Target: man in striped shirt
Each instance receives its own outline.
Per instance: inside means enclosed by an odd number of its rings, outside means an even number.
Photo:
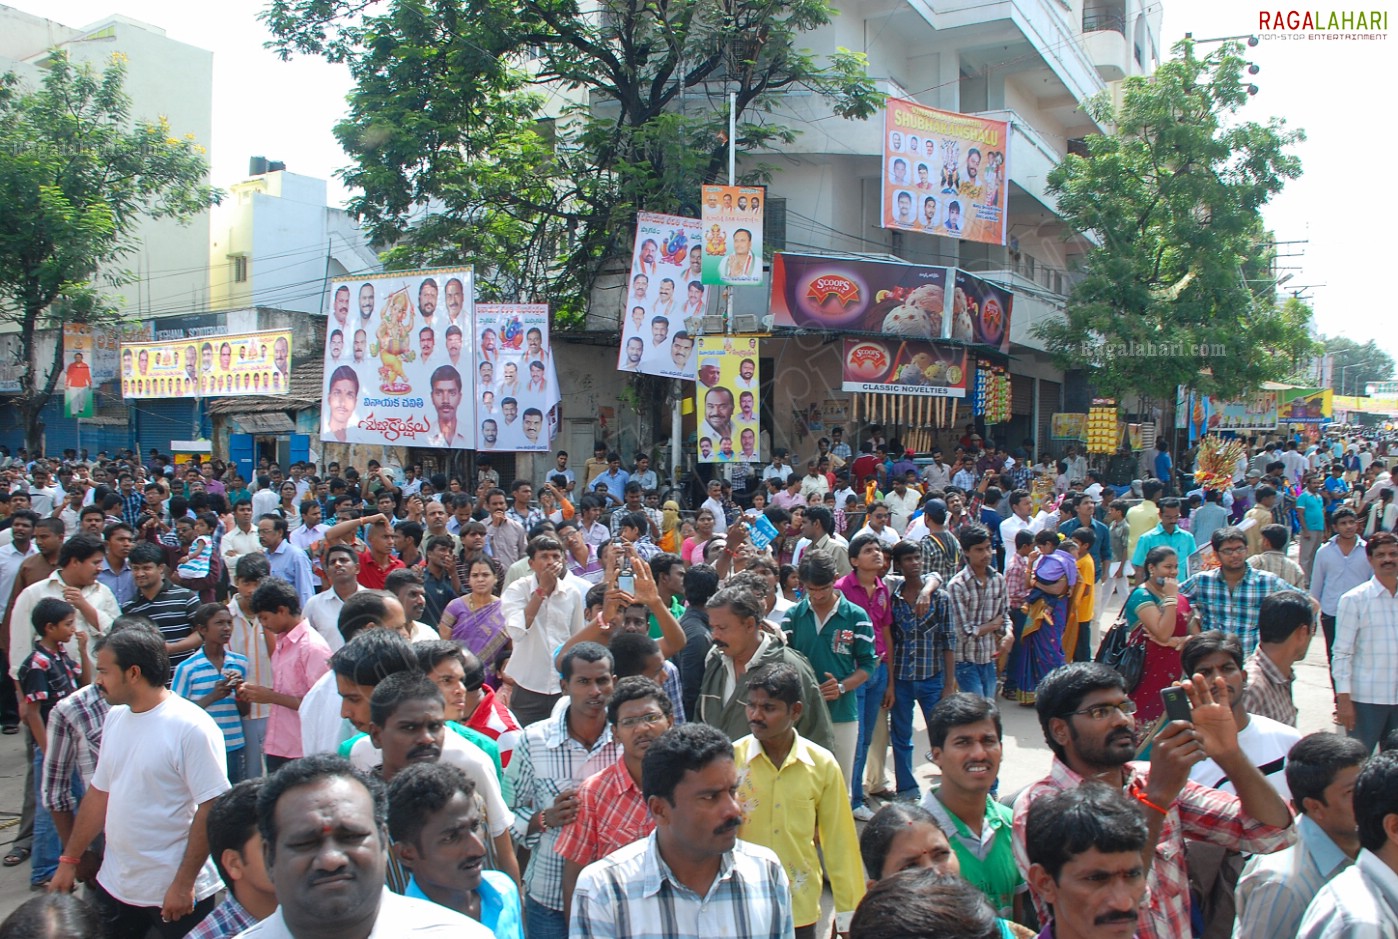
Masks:
[[[1352,863],[1360,848],[1353,797],[1354,784],[1368,755],[1359,741],[1323,731],[1303,738],[1290,750],[1285,772],[1294,805],[1299,814],[1296,824],[1298,843],[1271,855],[1255,855],[1247,864],[1236,887],[1236,919],[1233,935],[1241,937],[1294,937],[1310,901],[1324,884]]]
[[[138,592],[136,598],[122,611],[128,615],[144,616],[156,625],[164,637],[173,668],[192,656],[203,642],[192,628],[194,615],[200,604],[198,596],[189,589],[165,583],[166,555],[159,547],[146,541],[134,547],[128,561]]]

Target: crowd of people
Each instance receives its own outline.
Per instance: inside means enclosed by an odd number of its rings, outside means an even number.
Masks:
[[[10,679],[0,691],[0,729],[26,735],[25,815],[3,863],[28,866],[37,895],[0,927],[1,936],[373,937],[461,934],[517,939],[705,936],[1005,937],[1392,936],[1398,924],[1398,583],[1392,480],[1381,454],[1362,441],[1257,442],[1225,488],[1185,492],[1163,443],[1139,479],[1112,485],[1073,448],[1052,464],[982,442],[970,427],[952,459],[919,460],[872,429],[855,454],[835,428],[800,474],[778,450],[758,482],[728,468],[689,517],[643,455],[628,463],[601,445],[576,473],[562,451],[544,478],[507,481],[484,460],[468,483],[407,468],[259,464],[251,481],[224,463],[68,453],[54,460],[0,452],[0,596]],[[1037,783],[1002,793],[1003,703],[1035,710],[1051,757]],[[1326,639],[1339,733],[1300,734],[1292,684],[1318,627]],[[914,707],[922,714],[937,778],[929,789],[914,776]],[[1117,656],[1097,634],[1110,601],[1120,600]]]

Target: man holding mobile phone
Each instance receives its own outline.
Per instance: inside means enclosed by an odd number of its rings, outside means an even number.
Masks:
[[[1143,939],[1173,939],[1190,934],[1190,908],[1185,840],[1204,840],[1246,853],[1267,854],[1287,846],[1295,839],[1291,813],[1284,801],[1242,751],[1224,683],[1220,678],[1211,685],[1200,675],[1180,682],[1190,701],[1192,721],[1168,722],[1154,739],[1149,763],[1135,761],[1135,704],[1128,697],[1121,674],[1101,663],[1075,663],[1055,669],[1038,685],[1035,705],[1046,741],[1055,756],[1049,775],[1028,787],[1015,803],[1014,828],[1015,857],[1024,871],[1030,867],[1025,847],[1025,825],[1030,806],[1043,794],[1074,788],[1090,779],[1105,781],[1139,803],[1150,830],[1142,858],[1149,871],[1149,903],[1141,909],[1137,935]],[[1188,780],[1190,769],[1210,754],[1233,782],[1237,795],[1220,792]],[[1033,893],[1042,920],[1050,913],[1043,897]]]

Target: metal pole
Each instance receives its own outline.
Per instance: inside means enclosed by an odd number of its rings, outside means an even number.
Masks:
[[[678,488],[680,481],[680,469],[682,465],[682,407],[683,383],[675,379],[672,383],[671,434],[671,443],[670,462],[672,487]]]
[[[732,186],[736,185],[736,93],[730,92],[729,97],[729,131],[728,136],[729,152],[728,185]],[[733,290],[731,286],[725,288],[726,301],[725,332],[729,334],[733,333]]]

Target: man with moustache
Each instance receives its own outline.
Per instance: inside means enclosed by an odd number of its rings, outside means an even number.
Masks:
[[[464,915],[423,900],[398,896],[385,885],[386,801],[383,785],[339,758],[317,755],[294,762],[264,783],[258,797],[258,823],[268,867],[279,905],[273,914],[241,934],[242,939],[335,939],[357,935],[375,939],[406,936],[486,938],[490,932]]]
[[[461,280],[457,278],[451,278],[445,284],[445,302],[448,314],[454,326],[460,318],[464,305],[464,288]]]
[[[1051,671],[1039,684],[1035,704],[1045,739],[1055,756],[1048,776],[1027,788],[1015,802],[1014,829],[1015,857],[1023,871],[1032,866],[1026,851],[1026,821],[1034,803],[1043,796],[1079,787],[1087,780],[1106,782],[1139,805],[1150,829],[1140,858],[1148,870],[1149,901],[1140,908],[1137,928],[1140,939],[1173,939],[1191,932],[1185,839],[1205,841],[1249,854],[1267,854],[1287,846],[1295,839],[1292,815],[1282,798],[1240,748],[1235,720],[1221,678],[1211,688],[1202,677],[1181,681],[1192,707],[1192,720],[1167,722],[1154,738],[1149,762],[1132,761],[1136,751],[1134,710],[1120,673],[1100,663],[1073,663]],[[1189,770],[1208,754],[1228,776],[1238,795],[1220,792],[1189,780]],[[1041,920],[1049,917],[1050,894],[1039,892],[1045,881],[1031,876],[1030,886]]]
[[[639,371],[645,351],[644,341],[638,336],[633,336],[626,341],[623,362],[619,370],[632,371]]]
[[[461,329],[453,323],[446,331],[445,341],[450,361],[453,366],[459,365],[463,343],[463,335]]]
[[[436,282],[430,278],[426,278],[421,282],[418,293],[418,309],[424,320],[430,321],[434,318],[438,300],[438,288]]]
[[[577,939],[607,939],[638,936],[792,936],[794,932],[789,882],[780,860],[769,849],[737,840],[744,812],[735,795],[739,776],[731,742],[713,727],[691,723],[670,730],[652,744],[643,760],[643,792],[657,827],[648,838],[632,843],[582,871],[573,896],[571,935]]]
[[[335,292],[333,304],[333,314],[336,322],[341,330],[347,328],[350,299],[350,288],[346,285],[340,285]]]
[[[706,604],[712,644],[719,654],[708,654],[699,686],[697,720],[718,728],[735,741],[751,731],[745,708],[749,676],[761,665],[781,662],[793,666],[802,678],[802,713],[796,720],[796,727],[802,737],[829,751],[834,746],[834,733],[829,712],[808,659],[759,626],[766,618],[765,598],[749,587],[731,584],[716,592]]]
[[[798,935],[813,939],[819,916],[823,874],[831,881],[837,933],[847,933],[852,915],[865,891],[858,839],[842,773],[833,753],[802,738],[794,727],[803,710],[800,674],[790,665],[777,663],[756,668],[748,680],[746,712],[751,733],[734,743],[734,756],[738,771],[738,800],[750,808],[738,833],[744,841],[770,848],[782,861],[784,869],[795,872],[791,905]],[[821,847],[819,854],[811,834],[816,832]]]
[[[664,278],[660,282],[656,304],[653,313],[668,318],[674,315],[676,305],[675,284],[672,278]]]
[[[682,371],[687,368],[694,346],[694,339],[684,330],[679,330],[672,339],[670,355],[673,365]]]
[[[562,830],[554,849],[564,859],[563,882],[564,910],[569,910],[574,886],[583,868],[620,848],[649,835],[655,826],[642,791],[642,759],[655,740],[673,725],[673,703],[657,683],[640,675],[618,681],[607,705],[607,715],[613,738],[620,743],[622,752],[618,761],[588,777],[577,790],[578,809],[574,821]]]
[[[541,439],[543,420],[543,414],[539,409],[530,407],[524,412],[522,421],[523,425],[524,435],[528,444],[532,446],[548,442]]]
[[[419,332],[420,358],[423,363],[427,362],[430,358],[435,349],[435,334],[433,329],[429,326],[425,326]]]
[[[1142,855],[1148,843],[1148,828],[1139,808],[1104,783],[1086,782],[1078,787],[1042,797],[1030,809],[1026,829],[1030,880],[1051,911],[1051,918],[1038,939],[1132,939],[1136,934],[1136,924],[1148,881]]]
[[[499,431],[497,422],[492,419],[482,420],[481,429],[481,435],[483,447],[489,449],[495,447],[498,441],[498,437]]]
[[[522,740],[516,745],[506,774],[512,783],[516,841],[531,852],[524,876],[525,911],[532,935],[561,936],[567,924],[563,902],[564,858],[557,852],[557,844],[567,827],[575,823],[579,808],[578,783],[615,764],[620,752],[607,718],[607,704],[613,689],[613,662],[608,649],[595,643],[581,642],[563,655],[558,671],[564,704],[545,712],[548,716],[525,727]]]
[[[359,290],[358,303],[361,318],[366,321],[373,315],[375,303],[375,290],[373,284],[365,282]]]
[[[475,801],[475,786],[460,770],[447,764],[426,762],[410,765],[395,777],[388,791],[388,827],[394,853],[401,866],[410,871],[404,896],[427,901],[462,914],[481,924],[489,935],[511,939],[522,934],[522,911],[517,884],[503,872],[485,869],[486,849],[480,834],[481,820]]]
[[[462,382],[459,372],[452,365],[441,365],[433,372],[430,379],[431,399],[436,413],[438,425],[437,432],[428,437],[429,446],[456,449],[466,449],[471,447],[471,443],[458,429],[458,411],[462,397]]]
[[[353,338],[353,360],[356,364],[360,364],[364,362],[367,351],[367,332],[363,329],[359,329],[355,331]]]

